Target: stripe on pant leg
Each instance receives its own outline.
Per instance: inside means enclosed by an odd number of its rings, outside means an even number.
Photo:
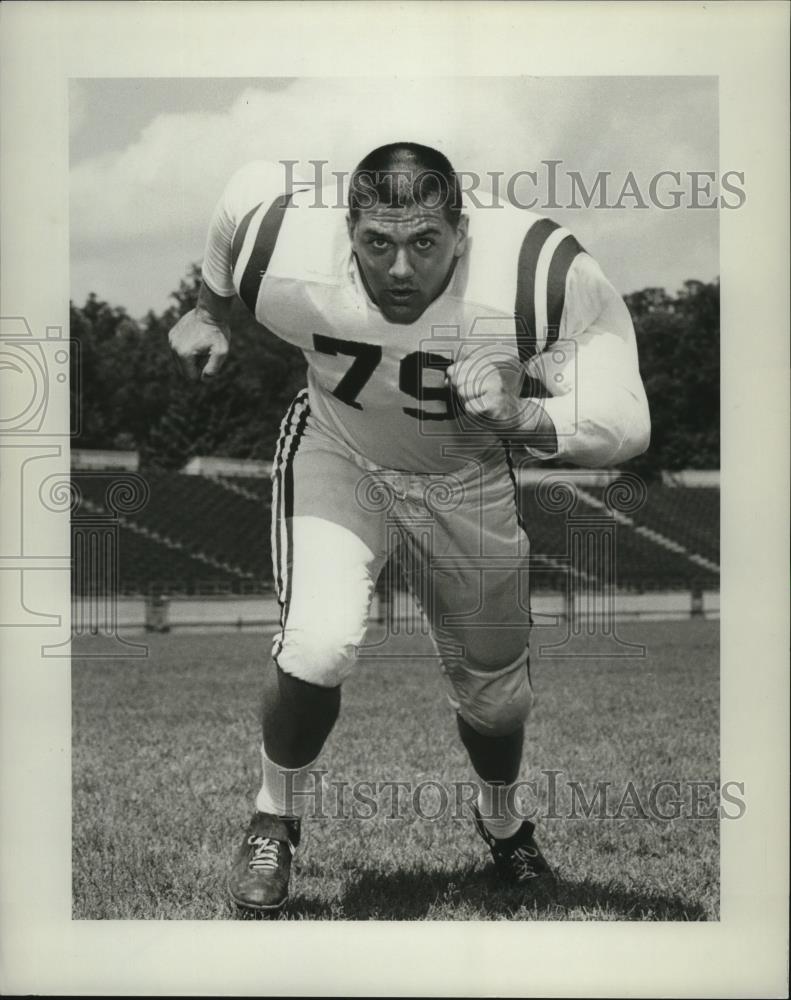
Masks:
[[[508,444],[504,444],[504,450],[508,473],[512,483],[517,522],[529,542],[529,535],[521,514],[519,503],[519,489],[515,473],[512,454]],[[529,575],[528,590],[528,622],[531,633],[533,626],[532,603],[532,587],[531,583],[532,574],[528,568]],[[527,655],[526,661],[528,680],[532,691],[532,680],[530,672],[530,648],[529,643],[526,645]]]
[[[283,581],[281,576],[280,539],[280,512],[282,489],[282,469],[285,458],[286,442],[291,432],[291,425],[300,399],[298,395],[290,405],[280,425],[279,434],[273,463],[270,536],[273,573],[278,601],[282,608]]]
[[[509,476],[512,483],[516,516],[518,525],[529,540],[529,536],[521,514],[519,503],[519,489],[515,474],[511,450],[509,444],[504,444],[504,452]]]
[[[292,574],[289,570],[288,565],[289,557],[293,550],[294,481],[293,476],[294,462],[300,442],[302,438],[309,413],[307,402],[298,419],[292,442],[292,446],[286,461],[284,472],[284,492],[283,515],[286,527],[287,546],[281,572],[286,575],[284,603],[285,607],[283,629],[287,620],[292,588]]]
[[[273,655],[275,659],[281,650],[291,594],[291,575],[288,564],[293,541],[291,520],[293,516],[293,463],[310,412],[307,391],[303,391],[294,401],[282,424],[275,469],[273,499],[272,529],[276,584],[280,609],[280,634],[276,637]]]
[[[295,418],[301,408],[304,397],[301,392],[293,401],[282,420],[273,465],[273,480],[271,528],[271,546],[273,570],[278,601],[282,608],[284,585],[282,574],[282,545],[281,541],[282,529],[282,477],[284,464],[289,447]]]

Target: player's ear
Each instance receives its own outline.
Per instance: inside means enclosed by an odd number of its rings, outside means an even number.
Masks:
[[[350,214],[347,212],[346,218],[347,230],[350,241],[353,240],[353,236],[354,224]]]
[[[468,232],[468,217],[462,214],[460,217],[456,227],[456,245],[454,249],[454,256],[459,257],[465,252]]]

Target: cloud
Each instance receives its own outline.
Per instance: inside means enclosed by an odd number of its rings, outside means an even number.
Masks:
[[[426,141],[448,148],[462,147],[471,166],[476,153],[522,127],[514,109],[503,102],[490,104],[481,92],[472,95],[460,105],[457,86],[437,81],[397,81],[369,86],[343,81],[328,88],[315,81],[301,81],[284,92],[247,88],[225,113],[159,114],[126,149],[82,161],[73,170],[71,180],[72,237],[91,246],[109,240],[152,239],[165,234],[177,237],[205,219],[228,177],[238,166],[251,159],[295,159],[305,163],[316,158],[330,160],[329,170],[349,170],[366,151],[397,136]],[[470,135],[480,135],[478,142],[470,142]]]
[[[284,89],[245,86],[225,112],[158,113],[127,148],[80,161],[73,169],[71,179],[72,246],[77,272],[86,282],[88,261],[106,257],[126,262],[113,284],[119,296],[126,289],[139,302],[144,292],[135,281],[135,273],[151,274],[150,260],[172,257],[174,273],[161,279],[173,289],[188,262],[200,256],[209,215],[228,178],[241,164],[254,159],[329,160],[326,170],[349,170],[372,147],[401,137],[441,147],[459,170],[514,172],[534,168],[541,159],[562,159],[565,167],[593,177],[598,170],[611,170],[619,180],[630,170],[647,179],[659,169],[717,169],[716,83],[682,78],[630,78],[627,87],[621,78],[509,78],[430,78],[300,79]],[[699,225],[710,234],[713,224],[696,213],[651,211],[569,213],[557,221],[582,226],[616,265],[625,246],[655,244],[655,261],[699,261],[708,236],[690,252],[689,228]],[[167,291],[149,286],[152,298],[162,302]],[[663,283],[660,273],[650,282],[642,272],[632,277],[645,283]],[[635,268],[618,266],[624,277]]]

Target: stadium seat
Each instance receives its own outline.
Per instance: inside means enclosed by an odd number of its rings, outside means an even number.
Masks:
[[[119,518],[120,571],[119,586],[121,593],[145,593],[158,590],[187,593],[254,592],[271,586],[270,527],[271,481],[264,477],[211,478],[158,470],[144,473],[151,495],[143,509]],[[565,590],[567,558],[576,521],[581,515],[590,529],[600,518],[603,528],[615,524],[615,574],[618,587],[638,591],[718,586],[719,528],[719,489],[674,487],[651,484],[644,506],[615,523],[606,508],[604,488],[586,488],[572,512],[552,512],[540,503],[534,487],[526,486],[519,490],[520,512],[531,543],[533,589]],[[75,472],[72,477],[91,509],[105,510],[105,493],[114,476]],[[83,586],[75,569],[75,588]]]

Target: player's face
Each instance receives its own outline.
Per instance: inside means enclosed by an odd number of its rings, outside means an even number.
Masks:
[[[376,208],[361,210],[355,223],[349,222],[349,233],[368,293],[381,310],[386,319],[393,323],[408,324],[417,320],[428,306],[444,289],[450,277],[455,260],[464,253],[468,220],[462,216],[457,227],[451,225],[442,210],[414,205],[402,208]]]

